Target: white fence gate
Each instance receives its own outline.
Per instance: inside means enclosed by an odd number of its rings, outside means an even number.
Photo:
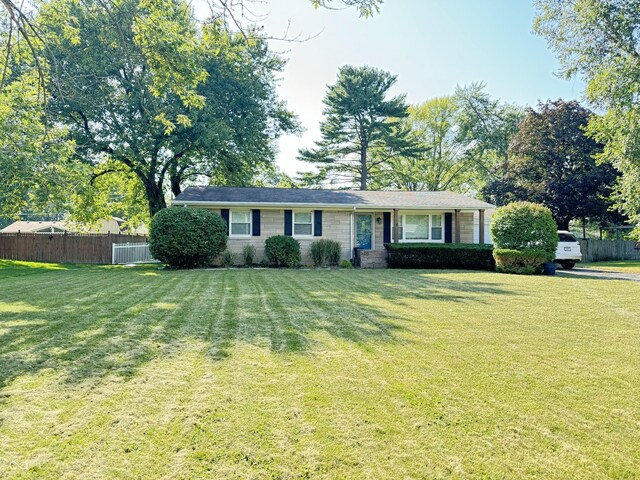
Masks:
[[[148,243],[122,243],[118,244],[114,243],[112,246],[112,264],[152,263],[157,262],[150,253]]]

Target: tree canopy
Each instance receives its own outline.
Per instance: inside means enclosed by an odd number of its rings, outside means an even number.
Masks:
[[[554,218],[561,229],[568,229],[571,219],[587,219],[601,223],[607,219],[611,203],[608,199],[615,183],[617,171],[609,165],[597,165],[595,158],[602,150],[602,145],[586,135],[584,131],[593,113],[574,101],[566,102],[560,100],[541,104],[537,111],[529,108],[510,145],[511,166],[507,176],[499,183],[499,191],[493,195],[500,198],[502,204],[514,201],[531,201],[545,205],[552,211]]]
[[[69,185],[79,180],[79,172],[70,160],[70,156],[73,151],[73,143],[66,138],[66,131],[58,125],[46,125],[42,109],[40,87],[38,75],[34,70],[14,68],[5,64],[6,84],[0,91],[0,216],[13,217],[15,213],[26,209],[30,204],[35,203],[45,206],[51,206],[62,195],[67,194]]]
[[[570,2],[559,0],[535,0],[537,15],[534,26],[535,32],[546,38],[561,62],[562,72],[566,77],[581,76],[587,81],[586,95],[592,103],[605,111],[604,115],[591,118],[588,129],[589,134],[605,145],[599,160],[611,162],[621,173],[617,191],[618,202],[631,219],[640,224],[640,124],[640,13],[640,0],[577,0]],[[640,237],[640,227],[636,232]]]
[[[347,7],[356,7],[361,17],[369,17],[376,13],[379,13],[383,0],[341,0],[341,3]],[[312,4],[317,7],[334,8],[335,0],[311,0]]]
[[[25,5],[2,0],[0,11],[0,40],[2,47],[0,94],[4,98],[21,93],[2,105],[0,119],[8,124],[0,133],[0,149],[2,153],[0,213],[12,216],[37,201],[61,200],[59,207],[88,220],[112,208],[141,219],[140,192],[144,193],[149,215],[163,207],[167,190],[177,194],[185,183],[195,179],[223,184],[247,184],[273,167],[274,138],[297,128],[295,120],[275,95],[275,76],[282,68],[284,61],[269,51],[266,43],[252,27],[234,23],[233,14],[244,2],[211,2],[212,18],[202,24],[194,19],[189,4],[180,0],[117,0],[113,2],[60,0]],[[364,18],[378,13],[382,0],[308,0],[317,8],[355,7]],[[22,133],[18,143],[12,131]]]
[[[501,206],[501,198],[495,196],[496,184],[500,185],[509,172],[511,163],[509,152],[509,145],[514,134],[518,131],[518,127],[524,115],[523,108],[512,104],[505,103],[493,98],[484,90],[485,86],[481,83],[474,83],[468,86],[456,88],[455,96],[458,104],[458,135],[457,142],[465,145],[465,154],[475,174],[476,186],[484,200]]]
[[[402,122],[404,127],[409,130],[418,147],[411,156],[397,156],[390,159],[383,167],[385,171],[384,186],[396,189],[415,191],[420,190],[428,190],[432,191],[447,190],[466,192],[473,188],[470,184],[473,175],[472,166],[466,155],[466,144],[459,141],[459,127],[458,123],[460,108],[454,96],[434,98],[418,105],[411,105],[408,110],[409,115]]]
[[[40,24],[48,39],[47,48],[60,68],[49,88],[52,93],[46,109],[56,123],[64,125],[75,142],[77,158],[95,168],[94,176],[120,174],[123,168],[137,177],[145,192],[150,216],[166,206],[165,193],[167,186],[177,195],[185,182],[194,177],[215,179],[216,183],[234,184],[248,182],[258,167],[272,162],[275,154],[274,141],[281,133],[295,129],[293,116],[276,97],[274,75],[283,65],[282,60],[268,51],[266,43],[256,36],[249,44],[242,35],[229,33],[218,20],[199,30],[186,3],[180,0],[170,0],[164,13],[171,16],[173,28],[160,32],[155,31],[151,19],[147,25],[139,19],[151,14],[135,0],[124,0],[107,6],[92,0],[79,4],[71,4],[68,11],[81,27],[74,41],[68,41],[64,25],[48,19],[48,10],[43,11]],[[156,47],[163,41],[170,50],[174,37],[190,36],[193,42],[185,56],[185,62],[194,64],[188,69],[201,71],[203,79],[196,84],[192,95],[163,88],[170,77],[157,79],[156,71],[166,71],[162,63],[166,59]],[[150,50],[136,39],[136,32],[145,31],[144,35],[164,35],[153,42],[157,46]],[[112,169],[113,162],[121,166]]]
[[[325,117],[320,126],[322,139],[316,143],[317,149],[301,149],[299,159],[314,163],[319,169],[318,175],[312,176],[314,183],[328,178],[332,184],[356,185],[364,191],[380,172],[381,168],[390,158],[411,151],[412,145],[407,130],[402,128],[401,119],[407,116],[407,106],[404,95],[388,98],[389,89],[395,84],[397,77],[387,72],[368,66],[359,67],[348,65],[340,68],[336,83],[329,86],[323,101],[325,105],[324,113]]]

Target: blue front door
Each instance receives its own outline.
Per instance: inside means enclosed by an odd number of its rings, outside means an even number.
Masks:
[[[372,228],[373,224],[372,219],[372,215],[368,214],[358,214],[355,216],[356,228],[356,247],[362,249],[372,249]]]

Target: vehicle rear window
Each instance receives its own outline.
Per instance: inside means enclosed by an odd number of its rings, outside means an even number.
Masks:
[[[578,241],[573,235],[565,233],[560,233],[558,234],[559,238],[559,241],[562,242],[578,242]]]

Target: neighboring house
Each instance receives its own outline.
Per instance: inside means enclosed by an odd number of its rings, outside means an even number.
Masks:
[[[173,206],[210,208],[222,216],[229,225],[229,249],[238,255],[247,243],[255,246],[259,261],[263,258],[265,238],[276,235],[289,235],[300,241],[304,263],[310,263],[309,246],[315,239],[324,238],[338,241],[342,245],[342,259],[353,259],[357,250],[365,262],[385,262],[386,254],[383,243],[398,242],[472,243],[484,243],[488,230],[484,211],[495,208],[490,204],[460,194],[445,192],[371,191],[225,187],[205,187],[191,186],[173,200]]]
[[[65,222],[57,221],[16,221],[0,230],[0,233],[63,233],[69,231],[69,229]]]
[[[59,234],[67,232],[79,233],[116,234],[121,233],[121,227],[126,221],[117,217],[112,217],[108,219],[101,220],[96,226],[86,228],[83,226],[75,223],[64,221],[17,221],[0,230],[0,233],[57,233]],[[138,229],[135,233],[142,234],[146,234],[146,228]]]

